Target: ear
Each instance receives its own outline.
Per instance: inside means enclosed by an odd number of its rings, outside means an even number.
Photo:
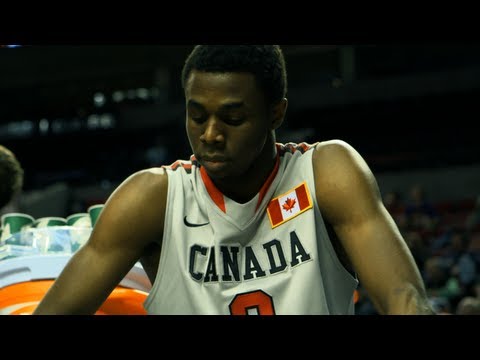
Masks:
[[[271,110],[272,120],[272,130],[275,130],[281,126],[284,120],[288,104],[288,99],[284,98],[274,105],[273,106]]]

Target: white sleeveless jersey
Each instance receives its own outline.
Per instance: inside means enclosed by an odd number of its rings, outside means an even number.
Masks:
[[[144,305],[149,314],[220,314],[261,314],[354,314],[353,294],[358,282],[343,266],[337,257],[330,240],[316,200],[312,160],[314,144],[277,144],[277,162],[274,170],[256,197],[245,204],[238,204],[221,193],[192,155],[190,161],[178,161],[170,166],[164,167],[169,177],[167,205],[162,247],[157,276]]]

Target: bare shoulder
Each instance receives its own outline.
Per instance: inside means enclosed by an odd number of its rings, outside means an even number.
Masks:
[[[318,180],[336,183],[347,175],[353,176],[352,180],[360,176],[361,178],[370,177],[371,172],[366,162],[356,149],[348,143],[342,140],[330,140],[328,141],[320,142],[316,145],[314,154],[313,155],[313,165],[315,173],[324,176],[319,176]]]
[[[106,206],[110,202],[115,202],[116,207],[124,208],[130,208],[138,206],[143,207],[150,207],[156,204],[166,196],[168,187],[168,178],[165,172],[162,168],[151,168],[136,172],[127,178],[117,187],[108,200]]]
[[[111,195],[107,201],[96,226],[94,230],[102,238],[108,238],[116,242],[124,238],[135,239],[139,243],[144,245],[156,238],[160,237],[163,230],[163,220],[165,213],[166,202],[168,190],[168,177],[162,168],[152,168],[139,171],[131,175],[120,184]]]
[[[336,139],[316,143],[315,149],[314,161],[317,166],[322,166],[330,165],[337,162],[339,160],[343,160],[347,162],[342,164],[348,165],[351,161],[354,162],[358,160],[360,156],[354,147],[345,141]]]
[[[372,172],[364,159],[360,154],[353,146],[342,140],[329,140],[317,144],[313,156],[313,166],[317,198],[320,207],[333,215],[337,218],[339,212],[344,212],[346,208],[352,208],[355,203],[355,209],[361,204],[375,202],[378,197],[378,190],[375,178]]]
[[[147,169],[141,170],[133,174],[123,181],[123,182],[114,192],[126,192],[128,193],[132,191],[136,193],[136,197],[143,198],[141,197],[160,196],[165,195],[168,187],[168,176],[163,168],[151,168]],[[142,190],[139,192],[136,190]]]
[[[167,180],[168,177],[164,168],[158,167],[150,168],[138,171],[129,176],[125,181],[125,183],[132,182],[144,182],[142,181],[151,182],[156,182],[155,186]]]

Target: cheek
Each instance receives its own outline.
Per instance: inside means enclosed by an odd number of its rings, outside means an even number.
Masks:
[[[198,129],[193,126],[189,125],[187,120],[187,125],[186,123],[185,128],[187,131],[187,135],[190,140],[195,140],[195,136],[196,137],[200,136],[196,133],[198,133]]]
[[[198,139],[200,135],[198,134],[198,130],[193,127],[188,125],[188,123],[187,121],[186,130],[187,136],[191,145],[193,146],[193,145],[198,143],[199,139]]]
[[[258,129],[258,127],[255,131],[251,132],[251,136],[248,136],[248,140],[250,144],[252,150],[254,149],[257,151],[261,151],[265,145],[266,141],[267,138],[270,132],[267,128],[262,128]]]
[[[259,153],[263,150],[266,142],[267,136],[264,132],[257,132],[254,136],[251,132],[248,136],[243,137],[243,141],[239,147],[240,147],[239,151],[243,152],[245,154],[243,156],[248,159],[253,159],[257,157]]]

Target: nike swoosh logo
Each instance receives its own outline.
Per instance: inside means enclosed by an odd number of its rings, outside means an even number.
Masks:
[[[184,224],[188,227],[199,227],[204,226],[209,224],[209,222],[198,224],[191,223],[187,221],[187,216],[185,216],[184,219]]]

